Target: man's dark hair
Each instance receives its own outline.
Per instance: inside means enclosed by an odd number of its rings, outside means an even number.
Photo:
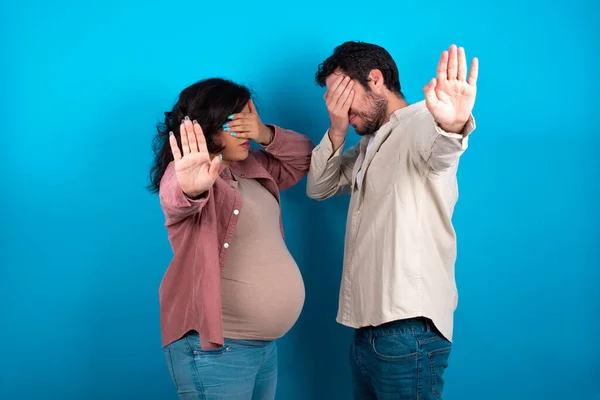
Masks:
[[[368,91],[369,74],[371,70],[376,69],[380,70],[383,76],[385,86],[394,93],[403,99],[399,77],[399,73],[396,64],[390,54],[383,48],[377,45],[362,42],[348,41],[336,47],[332,55],[319,65],[318,70],[315,76],[317,84],[323,88],[325,85],[325,80],[338,69],[342,71],[352,79],[357,80]]]

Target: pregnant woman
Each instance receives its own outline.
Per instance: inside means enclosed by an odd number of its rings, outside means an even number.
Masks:
[[[276,126],[263,124],[246,87],[221,79],[208,79],[192,85],[182,91],[177,102],[160,125],[154,141],[155,159],[151,171],[151,190],[158,192],[174,256],[164,276],[159,291],[163,345],[169,370],[181,399],[215,399],[258,400],[275,398],[277,379],[277,349],[275,341],[290,330],[299,316],[304,302],[304,285],[299,269],[284,243],[279,193],[295,184],[308,173],[313,143],[305,136]],[[259,150],[250,150],[251,140],[262,146]]]

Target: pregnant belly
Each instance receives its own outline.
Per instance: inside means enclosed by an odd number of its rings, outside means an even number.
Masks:
[[[274,340],[283,336],[293,327],[301,312],[305,297],[305,288],[300,272],[295,262],[290,257],[286,262],[266,267],[264,264],[252,269],[252,261],[247,264],[248,268],[245,273],[228,276],[224,273],[221,280],[223,327],[225,337],[235,339],[258,340]]]

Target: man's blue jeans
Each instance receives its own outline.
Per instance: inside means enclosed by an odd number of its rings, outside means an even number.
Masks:
[[[191,332],[179,340],[165,347],[165,354],[168,367],[180,398],[187,400],[271,400],[275,399],[277,380],[277,347],[274,341],[258,341],[225,339],[225,345],[217,350],[200,350],[198,334]]]
[[[356,330],[355,337],[351,347],[350,359],[354,381],[354,399],[359,400],[420,400],[441,399],[444,384],[443,377],[444,371],[448,365],[448,359],[452,344],[442,336],[430,320],[423,318],[412,319],[395,321],[375,327],[367,327]]]

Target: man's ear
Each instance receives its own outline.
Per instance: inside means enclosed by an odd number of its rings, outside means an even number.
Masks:
[[[385,86],[384,80],[382,72],[378,69],[374,69],[370,71],[369,76],[369,85],[371,89],[372,90],[378,92],[382,90]]]

